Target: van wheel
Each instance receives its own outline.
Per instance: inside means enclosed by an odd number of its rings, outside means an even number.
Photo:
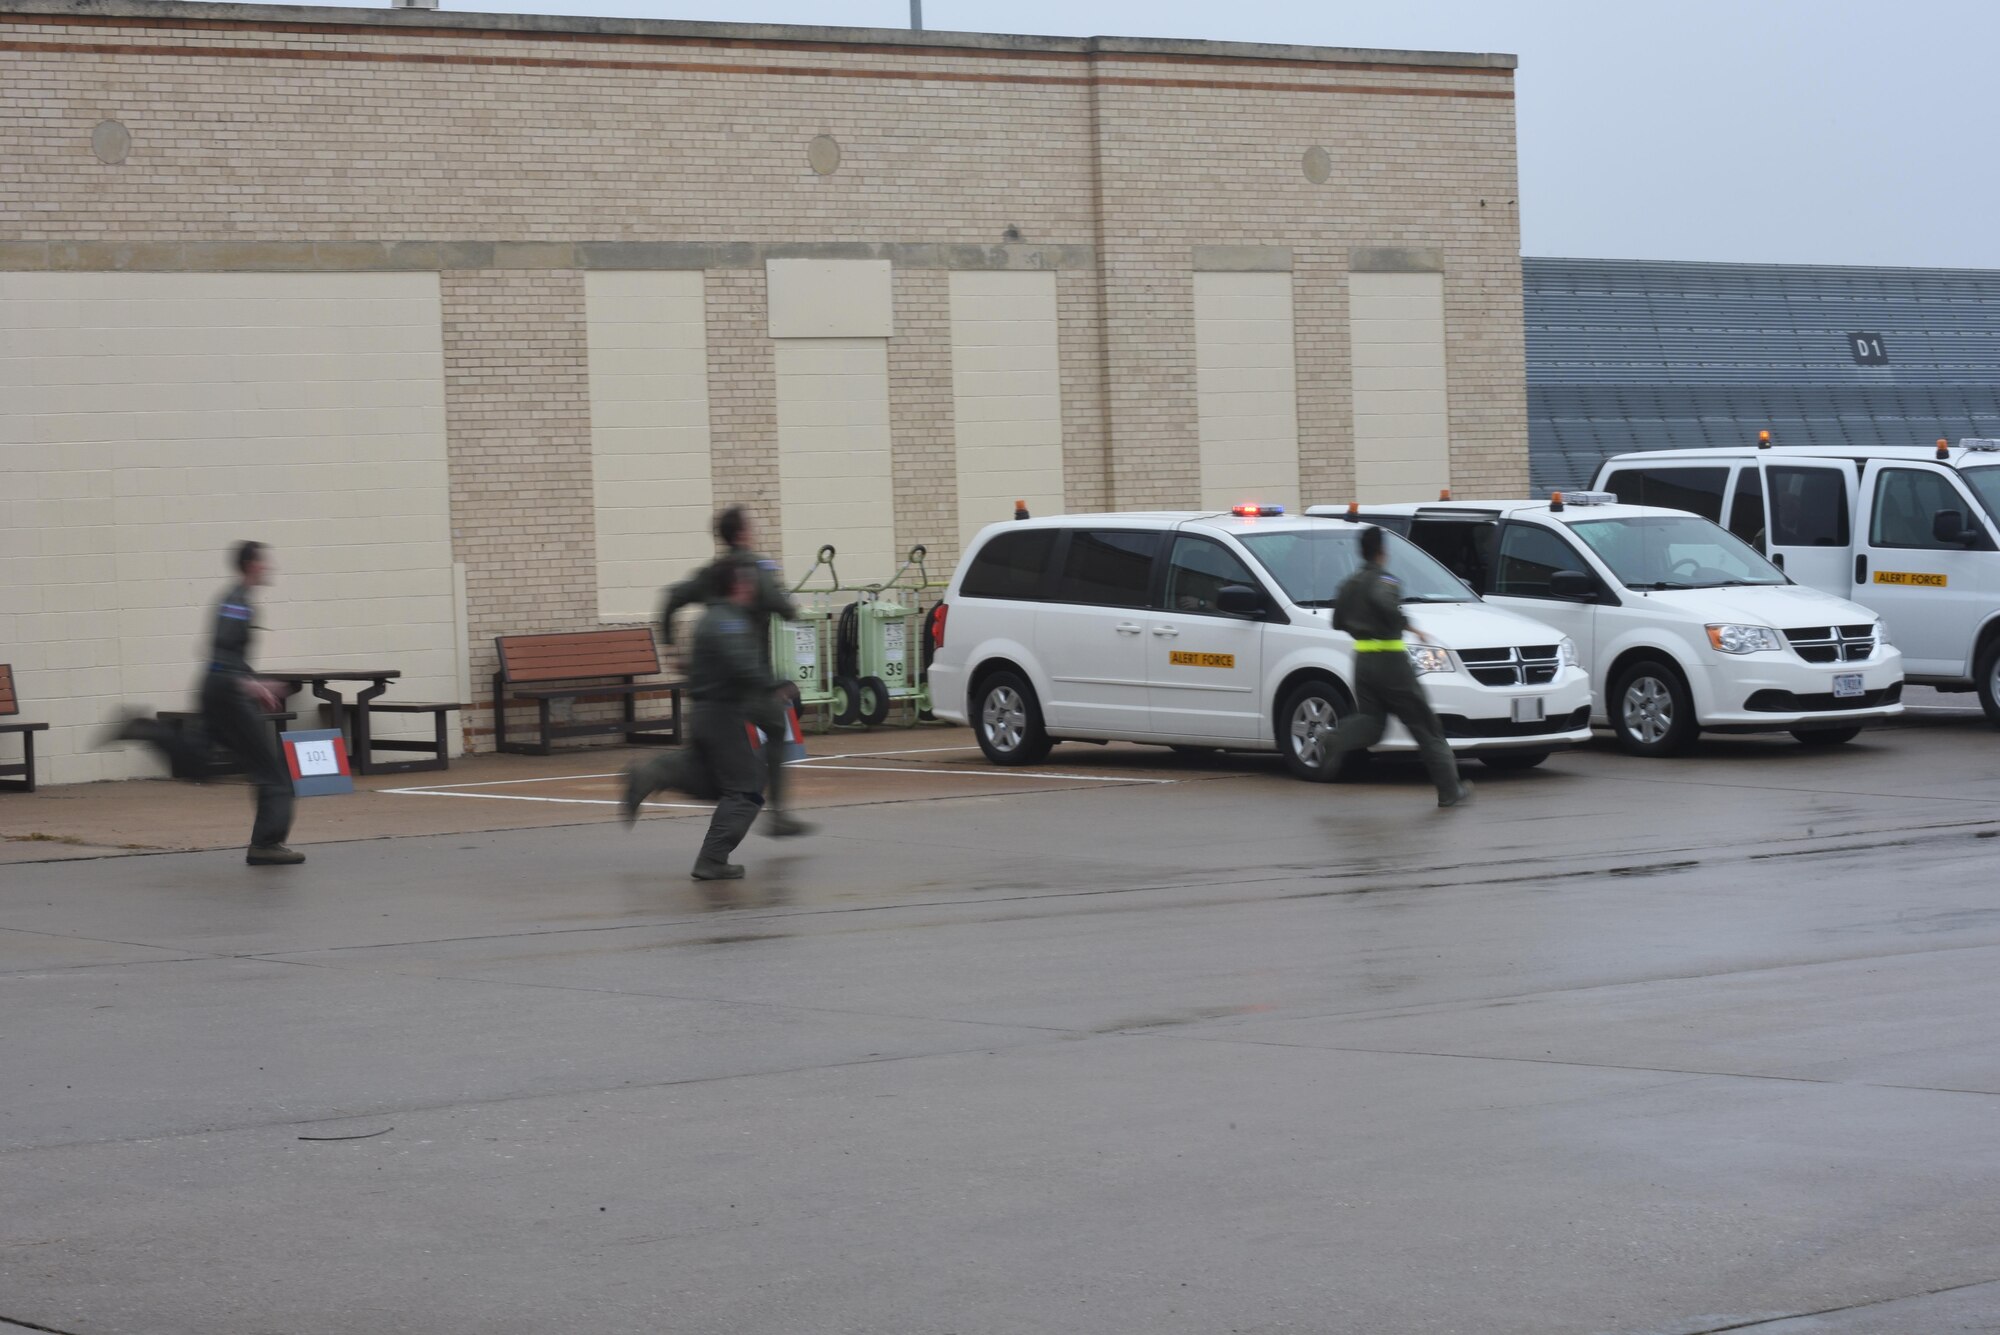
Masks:
[[[1832,729],[1800,729],[1792,730],[1793,737],[1803,745],[1813,747],[1827,747],[1845,744],[1855,739],[1863,730],[1859,725]]]
[[[1607,707],[1617,745],[1631,754],[1656,757],[1686,753],[1699,734],[1690,693],[1678,669],[1658,660],[1641,660],[1626,669],[1614,687]]]
[[[1508,751],[1479,755],[1478,758],[1484,766],[1500,771],[1524,771],[1539,766],[1548,759],[1551,753],[1547,751]]]
[[[1294,777],[1313,782],[1328,782],[1338,777],[1340,766],[1331,763],[1331,736],[1347,707],[1338,688],[1327,680],[1310,680],[1295,688],[1286,699],[1278,715],[1278,742],[1287,768]]]
[[[861,721],[870,726],[878,725],[886,719],[890,709],[891,700],[888,687],[880,678],[869,676],[860,679],[858,685],[858,708]]]
[[[1047,757],[1053,744],[1043,727],[1038,704],[1030,687],[1017,674],[1002,671],[994,673],[981,681],[973,701],[972,714],[978,744],[989,761],[1000,766],[1016,766],[1036,763]]]
[[[1990,723],[2000,728],[2000,634],[1989,638],[1979,655],[1976,667],[1977,691],[1981,705]]]

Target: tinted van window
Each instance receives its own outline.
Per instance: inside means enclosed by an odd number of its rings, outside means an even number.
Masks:
[[[1608,489],[1616,495],[1620,503],[1676,509],[1701,515],[1719,523],[1723,513],[1723,500],[1729,473],[1727,467],[1691,468],[1628,469],[1613,473],[1608,480]]]
[[[1552,577],[1557,571],[1586,569],[1586,563],[1563,538],[1543,528],[1515,523],[1506,526],[1501,536],[1492,592],[1499,596],[1552,597]]]
[[[1764,547],[1766,524],[1761,470],[1753,466],[1744,468],[1738,476],[1736,492],[1732,501],[1728,528],[1736,536],[1760,550]]]
[[[1792,546],[1846,547],[1849,543],[1850,525],[1845,475],[1833,467],[1768,466],[1767,470],[1771,521],[1770,544],[1775,547]]]
[[[1058,530],[1041,528],[999,534],[984,545],[976,555],[961,584],[960,596],[1020,600],[1041,598],[1044,576],[1049,564]]]
[[[1073,530],[1057,583],[1055,597],[1060,601],[1119,607],[1144,607],[1149,601],[1152,568],[1164,535],[1158,531]]]

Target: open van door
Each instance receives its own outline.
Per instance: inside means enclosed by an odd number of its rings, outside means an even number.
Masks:
[[[1768,516],[1765,551],[1795,582],[1846,598],[1853,588],[1851,559],[1854,530],[1852,519],[1856,470],[1846,462],[1769,457],[1771,452],[1760,451],[1756,462]]]
[[[1879,612],[1892,642],[1904,653],[1906,672],[1913,677],[1966,677],[1978,629],[1993,612],[1993,593],[1989,583],[1997,547],[1992,526],[1978,501],[1966,494],[1954,472],[1926,461],[1870,460],[1862,477],[1862,502],[1849,597]]]

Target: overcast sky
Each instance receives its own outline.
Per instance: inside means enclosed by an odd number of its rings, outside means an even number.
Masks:
[[[1539,255],[2000,268],[2000,168],[1992,134],[2000,92],[1990,61],[2000,46],[2000,5],[1988,0],[1679,0],[1643,5],[1616,0],[1148,0],[924,0],[928,28],[1068,35],[1172,36],[1324,45],[1510,52],[1516,54],[1524,252]],[[909,0],[440,0],[446,8],[753,22],[906,27]]]

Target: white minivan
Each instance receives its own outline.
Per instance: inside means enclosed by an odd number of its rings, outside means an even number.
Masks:
[[[1687,510],[1715,520],[1766,554],[1796,582],[1850,599],[1878,613],[1903,652],[1910,682],[1949,691],[1975,691],[1989,720],[2000,726],[2000,441],[1967,440],[1954,447],[1729,447],[1645,452],[1614,457],[1600,467],[1594,487],[1630,502]]]
[[[1864,725],[1902,712],[1903,656],[1884,639],[1879,617],[1854,603],[1797,584],[1749,546],[1707,519],[1677,510],[1618,504],[1606,493],[1580,493],[1545,501],[1467,501],[1366,507],[1360,516],[1408,536],[1490,601],[1545,622],[1577,645],[1595,688],[1599,714],[1624,750],[1659,756],[1686,751],[1703,729],[1738,733],[1788,731],[1807,745],[1850,741]]]
[[[972,726],[985,756],[1001,766],[1036,763],[1061,739],[1155,743],[1191,750],[1278,751],[1299,778],[1330,779],[1326,735],[1352,707],[1353,640],[1330,626],[1333,594],[1359,563],[1360,524],[1284,515],[1280,508],[1243,506],[1232,512],[1117,513],[1030,519],[988,526],[971,543],[930,622],[933,656],[928,672],[935,714]],[[1571,644],[1541,624],[1485,604],[1436,561],[1391,533],[1389,567],[1401,581],[1412,622],[1437,642],[1410,641],[1408,651],[1453,750],[1500,768],[1527,768],[1589,736],[1590,691]],[[1407,731],[1394,722],[1376,750],[1413,750]]]

